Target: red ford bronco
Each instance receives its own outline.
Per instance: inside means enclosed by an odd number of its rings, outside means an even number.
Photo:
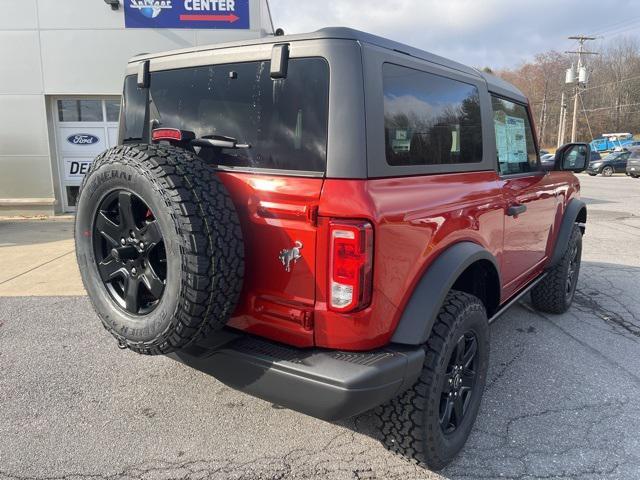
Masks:
[[[139,56],[130,61],[124,86],[119,146],[102,153],[94,162],[81,188],[76,223],[77,258],[87,292],[102,322],[122,347],[144,354],[167,354],[237,389],[322,419],[340,419],[375,408],[385,445],[436,470],[448,464],[465,443],[478,411],[488,370],[489,323],[530,290],[533,307],[547,312],[564,313],[572,303],[579,271],[586,212],[575,175],[588,165],[590,150],[586,144],[568,144],[558,150],[552,172],[541,167],[529,104],[521,92],[498,78],[426,52],[354,30],[334,27],[313,33]]]

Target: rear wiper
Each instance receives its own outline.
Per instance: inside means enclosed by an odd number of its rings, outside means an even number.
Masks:
[[[231,137],[219,135],[207,135],[200,138],[190,140],[190,145],[206,148],[233,149],[247,149],[251,148],[251,144],[242,143],[238,143],[237,139]]]

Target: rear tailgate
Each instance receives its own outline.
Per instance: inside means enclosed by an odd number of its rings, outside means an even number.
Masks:
[[[302,347],[313,345],[313,311],[315,302],[316,254],[317,231],[316,220],[317,208],[323,183],[323,178],[310,178],[219,172],[220,177],[232,196],[241,221],[245,247],[245,275],[241,299],[229,325],[261,336]],[[302,256],[295,261],[296,253]],[[298,252],[292,249],[298,245]]]
[[[229,325],[274,340],[302,347],[313,346],[313,315],[316,287],[316,215],[327,162],[329,115],[329,64],[325,58],[318,56],[295,56],[293,45],[285,78],[271,78],[269,58],[271,47],[266,51],[249,46],[229,54],[206,55],[208,65],[202,65],[199,59],[191,66],[152,70],[148,88],[139,88],[136,74],[126,77],[120,141],[136,143],[149,141],[149,130],[179,129],[183,148],[192,148],[200,157],[213,166],[231,194],[242,224],[246,262],[242,296]],[[224,146],[210,142],[222,139]],[[188,55],[184,60],[187,64],[194,59]]]

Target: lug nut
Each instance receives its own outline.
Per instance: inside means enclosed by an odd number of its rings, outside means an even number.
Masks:
[[[134,275],[138,274],[137,273],[137,269],[134,267],[133,269],[132,267],[131,273]]]
[[[140,248],[144,248],[144,246],[145,246],[143,242],[140,242],[139,245]]]
[[[123,244],[123,247],[126,243],[126,240],[123,238],[122,237],[120,242],[122,246]]]

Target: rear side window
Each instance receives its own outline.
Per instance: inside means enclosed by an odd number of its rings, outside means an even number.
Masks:
[[[536,153],[534,139],[526,108],[522,105],[492,95],[492,101],[498,160],[500,173],[504,175],[519,174],[537,171],[541,169]]]
[[[290,59],[287,79],[270,79],[270,61],[240,63],[198,67],[152,73],[150,92],[151,107],[150,120],[157,119],[162,127],[193,131],[198,139],[210,135],[221,135],[235,138],[238,142],[251,144],[251,149],[234,150],[228,149],[213,159],[218,165],[303,171],[324,171],[326,162],[328,119],[329,69],[327,62],[320,58]],[[208,152],[201,151],[201,157]]]
[[[464,164],[481,162],[483,153],[480,102],[478,89],[472,85],[445,77],[391,64],[383,64],[384,117],[387,164],[394,166],[421,165]]]

